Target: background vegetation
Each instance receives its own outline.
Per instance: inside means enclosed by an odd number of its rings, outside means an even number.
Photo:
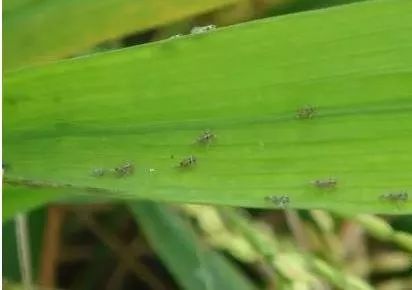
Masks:
[[[410,215],[412,204],[406,194],[412,190],[411,86],[412,3],[403,0],[337,1],[329,0],[229,1],[78,1],[16,0],[3,3],[4,62],[3,137],[3,272],[9,289],[32,288],[103,289],[411,289],[412,241]],[[212,25],[219,27],[199,34],[191,33],[192,27]],[[189,163],[189,156],[196,157],[196,164]],[[375,216],[371,213],[389,214],[393,216]]]

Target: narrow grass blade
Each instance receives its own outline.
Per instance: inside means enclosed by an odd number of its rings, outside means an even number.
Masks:
[[[143,31],[194,15],[207,12],[233,3],[237,0],[209,0],[197,1],[183,0],[179,1],[163,0],[86,0],[24,1],[20,0],[16,4],[7,4],[3,18],[4,48],[4,68],[9,69],[21,67],[26,65],[47,62],[70,56],[100,42],[138,31]],[[8,3],[16,1],[4,1]]]
[[[203,289],[207,290],[218,289],[238,290],[255,289],[250,282],[236,268],[233,264],[221,255],[201,244],[200,240],[197,240],[194,233],[177,214],[163,206],[152,202],[143,202],[130,205],[132,211],[154,250],[163,261],[178,283],[185,289]],[[167,242],[164,241],[167,236]]]

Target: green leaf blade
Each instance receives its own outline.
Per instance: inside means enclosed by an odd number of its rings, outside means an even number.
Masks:
[[[389,192],[412,191],[411,163],[412,59],[410,55],[412,22],[409,16],[412,11],[412,3],[405,1],[372,1],[364,3],[264,20],[217,30],[208,34],[189,36],[133,48],[6,74],[4,116],[5,158],[14,168],[6,175],[10,178],[26,178],[85,187],[95,187],[117,192],[116,197],[260,207],[274,207],[264,199],[269,195],[289,195],[293,208],[321,208],[354,212],[406,213],[411,211],[412,202],[381,201],[380,195]],[[95,168],[111,168],[130,160],[136,164],[135,174],[126,178],[95,178],[90,173]],[[204,129],[210,129],[218,136],[210,146],[198,146],[194,143]],[[317,107],[316,114],[311,120],[296,119],[296,111],[306,105]],[[338,182],[334,190],[317,189],[311,182],[335,177]],[[199,162],[190,171],[177,168],[181,159],[194,154]]]

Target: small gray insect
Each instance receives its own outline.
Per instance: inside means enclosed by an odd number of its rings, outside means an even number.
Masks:
[[[184,158],[181,162],[180,160],[179,167],[182,168],[188,168],[193,166],[196,165],[197,161],[196,157],[192,155],[191,155],[186,158]]]
[[[117,177],[122,177],[133,174],[134,172],[134,166],[132,163],[128,162],[124,163],[124,164],[114,168],[113,171]]]
[[[400,192],[393,192],[387,193],[380,195],[380,199],[389,201],[394,202],[405,202],[409,199],[408,194],[406,191],[402,191]]]
[[[99,177],[103,176],[108,173],[108,170],[104,168],[95,168],[96,169],[93,169],[91,174],[93,174],[91,175],[95,177]]]
[[[296,113],[296,116],[297,118],[302,120],[307,119],[312,119],[316,113],[316,108],[312,106],[305,106],[300,108],[299,108]]]
[[[319,180],[315,180],[310,183],[318,188],[325,189],[331,189],[336,187],[337,185],[337,180],[333,178],[329,178],[327,179]]]
[[[196,26],[191,29],[190,33],[193,34],[199,34],[207,32],[211,30],[212,30],[216,29],[216,25],[211,24],[211,25],[204,26],[198,27]]]
[[[174,39],[179,38],[183,36],[182,34],[175,34],[177,35],[170,36],[169,39]]]
[[[2,163],[2,174],[6,173],[5,172],[10,170],[10,165],[7,163]]]
[[[196,139],[196,143],[201,144],[208,144],[213,141],[216,137],[216,135],[212,133],[209,129],[207,129]]]
[[[289,196],[285,195],[276,196],[274,195],[269,195],[271,196],[266,196],[265,199],[267,201],[275,204],[275,205],[280,207],[284,209],[285,208],[287,208],[290,202],[290,200]]]

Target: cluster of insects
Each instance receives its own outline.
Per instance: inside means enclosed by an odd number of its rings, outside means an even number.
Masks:
[[[123,177],[134,174],[134,165],[130,162],[125,162],[125,163],[110,169],[104,168],[97,168],[93,169],[92,174],[92,175],[96,177],[109,176],[107,175],[118,177]]]
[[[134,174],[134,165],[130,162],[125,162],[125,163],[111,169],[101,168],[97,168],[93,170],[92,175],[97,177],[109,175],[117,177],[122,177]],[[398,192],[392,192],[383,194],[379,196],[379,199],[399,204],[403,202],[407,202],[409,197],[407,191],[402,191]],[[324,179],[317,179],[310,182],[311,185],[319,189],[326,190],[336,189],[338,182],[336,178],[326,178]],[[285,195],[270,195],[265,197],[266,201],[276,205],[278,208],[286,209],[290,203],[290,199],[288,195],[284,194]],[[209,145],[216,139],[216,135],[210,130],[206,128],[195,140],[195,144],[200,145]],[[310,105],[297,109],[296,117],[299,119],[310,119],[314,117],[316,113],[316,109]],[[178,164],[178,168],[186,169],[196,166],[197,162],[197,158],[193,155],[189,155],[181,160]],[[193,28],[191,33],[200,33],[215,28],[214,24],[203,27],[197,27]],[[148,172],[152,172],[157,171],[151,167]],[[174,155],[171,155],[171,159],[174,159]],[[3,163],[3,169],[6,167]]]
[[[92,176],[98,177],[107,176],[123,177],[131,175],[134,173],[134,165],[130,162],[126,162],[120,165],[113,168],[96,168],[92,170]],[[201,134],[201,135],[197,137],[195,143],[201,145],[210,144],[217,136],[208,129],[205,129]],[[194,167],[197,163],[197,158],[193,155],[189,155],[180,161],[177,167],[182,169],[187,168],[185,169]],[[156,169],[150,168],[148,172],[152,173],[156,171]],[[174,155],[171,155],[171,159],[174,159]]]
[[[296,117],[299,119],[303,120],[304,119],[311,119],[315,116],[316,112],[316,108],[312,106],[306,106],[299,108],[296,113]]]
[[[267,201],[273,203],[277,206],[283,209],[287,208],[290,202],[290,200],[289,196],[285,195],[278,195],[280,196],[273,195],[269,195],[271,196],[266,196],[265,199]]]
[[[201,135],[196,138],[195,143],[195,144],[202,145],[208,145],[213,142],[212,141],[216,139],[216,135],[213,133],[208,128],[201,133]],[[193,155],[191,155],[181,160],[178,167],[183,168],[190,168],[196,165],[197,161],[197,158]],[[172,154],[171,158],[173,159],[174,157]]]

